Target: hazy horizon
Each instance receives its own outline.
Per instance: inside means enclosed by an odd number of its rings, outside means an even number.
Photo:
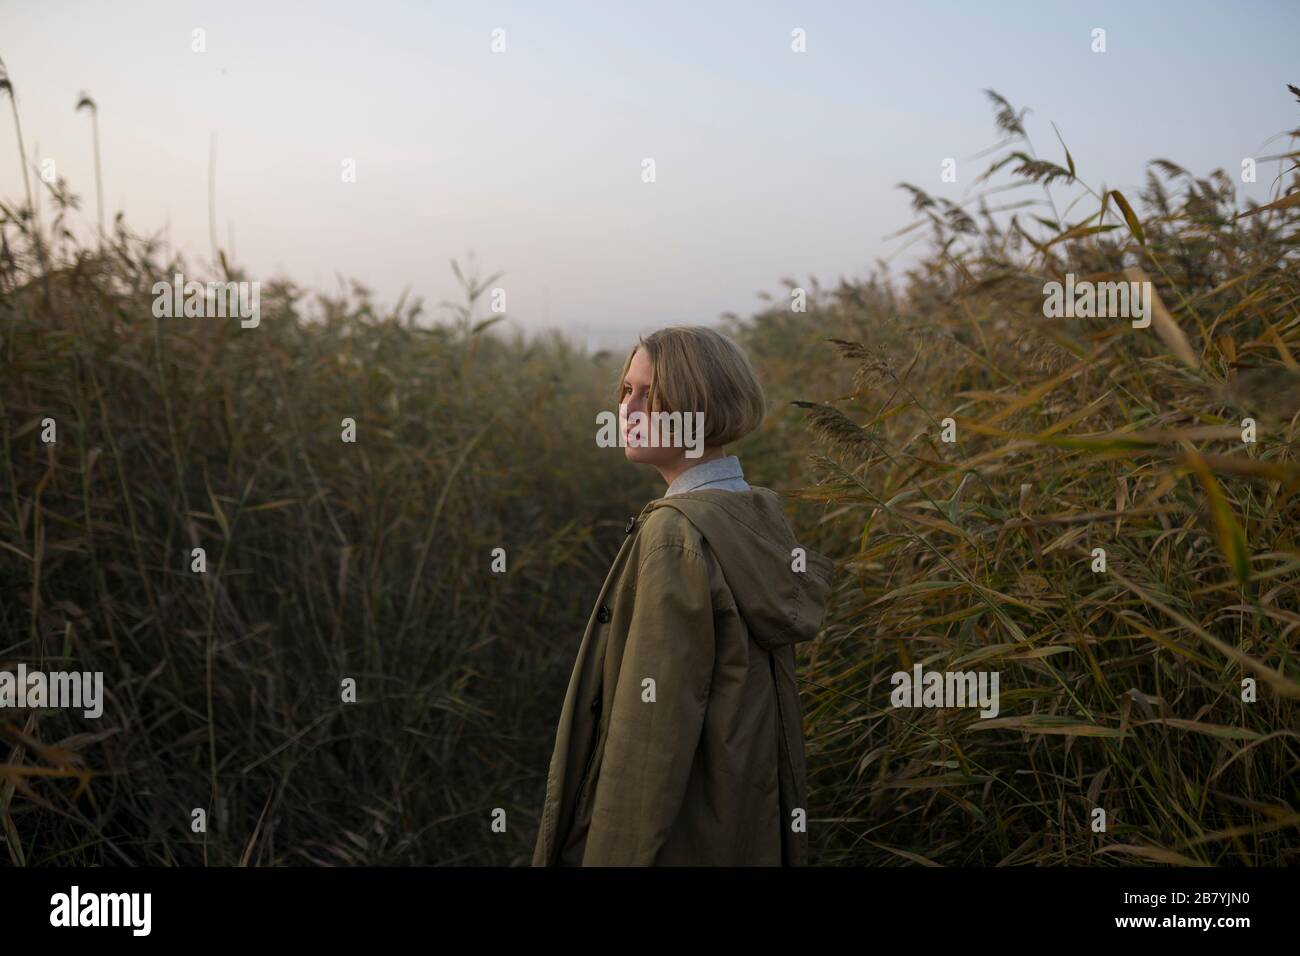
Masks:
[[[763,306],[757,293],[784,294],[783,276],[833,285],[900,251],[903,242],[884,238],[914,220],[901,180],[955,201],[989,162],[975,155],[997,142],[985,87],[1030,110],[1025,123],[1039,157],[1064,162],[1054,122],[1085,181],[1137,194],[1150,159],[1169,158],[1199,177],[1223,167],[1244,197],[1267,202],[1277,164],[1261,164],[1256,184],[1240,183],[1240,159],[1281,150],[1265,140],[1296,125],[1297,103],[1286,91],[1289,40],[1300,27],[1300,6],[1268,2],[1230,9],[1207,3],[1181,5],[1172,17],[1154,5],[1088,3],[1046,9],[1018,1],[983,10],[942,2],[904,10],[831,4],[661,5],[644,8],[556,4],[543,10],[510,4],[436,8],[404,3],[313,5],[306,16],[283,4],[148,2],[124,7],[70,3],[9,4],[0,52],[14,84],[28,155],[52,160],[81,200],[78,235],[94,234],[95,184],[89,115],[73,110],[82,89],[98,102],[106,220],[119,211],[138,233],[167,233],[191,262],[209,261],[208,170],[210,136],[215,132],[217,237],[254,278],[287,277],[312,290],[336,292],[336,275],[358,280],[391,305],[408,285],[435,319],[439,300],[459,298],[448,260],[474,255],[484,275],[500,271],[512,325],[530,332],[554,326],[595,348],[616,346],[663,324],[715,322],[727,310],[747,315]],[[13,200],[24,193],[12,121],[0,122],[0,195]],[[1106,53],[1089,49],[1095,27],[1106,29]],[[956,183],[939,178],[946,157],[958,162]],[[794,29],[806,30],[806,53],[790,50]],[[642,182],[642,160],[655,160],[656,182]],[[195,28],[205,30],[206,53],[191,51]],[[341,164],[355,160],[356,182],[342,182]],[[1056,186],[1062,210],[1080,189]],[[491,51],[497,29],[504,30],[504,52]]]

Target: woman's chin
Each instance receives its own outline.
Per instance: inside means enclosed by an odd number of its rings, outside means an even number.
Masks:
[[[654,465],[662,456],[662,449],[628,445],[624,449],[627,461],[638,464]]]

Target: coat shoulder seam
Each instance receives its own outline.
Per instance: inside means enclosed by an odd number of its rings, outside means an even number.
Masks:
[[[706,557],[702,550],[690,546],[679,542],[664,542],[656,545],[640,558],[637,568],[638,579],[647,561],[655,554],[668,549],[675,549],[704,561]]]

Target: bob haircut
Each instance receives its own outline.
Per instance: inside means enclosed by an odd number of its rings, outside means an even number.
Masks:
[[[713,329],[702,326],[670,326],[640,338],[628,355],[616,386],[616,406],[622,403],[622,383],[638,348],[644,348],[653,368],[651,388],[647,398],[647,411],[704,413],[704,446],[722,446],[737,441],[757,428],[763,421],[766,411],[765,397],[749,360],[737,344]]]

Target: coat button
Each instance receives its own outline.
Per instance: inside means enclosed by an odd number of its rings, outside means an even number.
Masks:
[[[625,534],[630,534],[634,528],[636,523],[637,517],[633,515],[629,520],[625,528]]]
[[[591,704],[591,710],[594,712],[598,711],[600,706],[601,701],[598,696]]]
[[[612,614],[609,608],[605,605],[601,605],[598,611],[597,616],[598,621],[602,623],[607,623],[611,618]]]

